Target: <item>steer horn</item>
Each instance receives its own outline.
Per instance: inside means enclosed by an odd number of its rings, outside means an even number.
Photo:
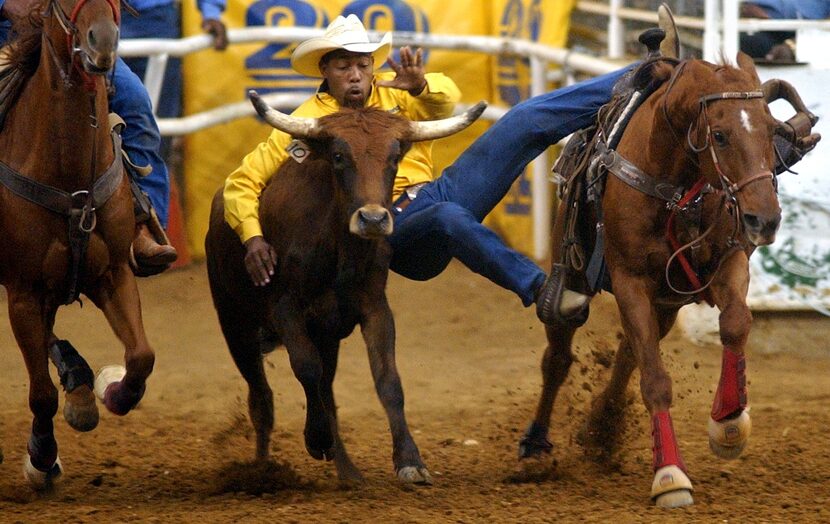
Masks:
[[[269,124],[275,128],[297,138],[313,138],[319,133],[320,127],[316,118],[298,117],[285,114],[269,106],[255,90],[249,90],[248,94],[251,101],[258,114]]]
[[[414,121],[410,122],[410,133],[407,139],[413,142],[431,140],[442,138],[458,132],[464,129],[473,123],[483,112],[487,105],[485,101],[480,101],[460,115],[444,119],[432,121]]]

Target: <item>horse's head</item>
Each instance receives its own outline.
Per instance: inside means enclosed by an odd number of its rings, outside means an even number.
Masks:
[[[410,121],[400,116],[376,109],[342,109],[336,113],[319,118],[304,118],[286,115],[268,106],[253,90],[250,95],[257,112],[273,127],[307,142],[316,156],[326,162],[326,170],[334,175],[348,216],[350,232],[363,238],[376,238],[392,234],[393,220],[390,210],[392,190],[399,163],[413,142],[433,140],[459,132],[476,120],[487,105],[481,101],[461,115],[441,120],[421,122]]]
[[[773,243],[781,218],[781,214],[773,171],[775,164],[773,139],[776,123],[769,110],[753,62],[749,56],[739,52],[738,67],[711,64],[701,61],[691,61],[674,86],[678,91],[668,96],[683,96],[682,111],[690,123],[686,130],[686,144],[700,168],[700,174],[714,187],[722,190],[736,203],[747,239],[754,245],[767,245]]]
[[[48,0],[47,13],[57,18],[66,35],[66,41],[72,59],[77,56],[84,70],[91,74],[104,74],[112,68],[115,62],[119,36],[120,8],[117,0]]]

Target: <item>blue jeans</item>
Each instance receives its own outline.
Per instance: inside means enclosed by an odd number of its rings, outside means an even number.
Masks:
[[[160,155],[161,136],[152,111],[148,94],[139,77],[128,68],[121,58],[117,59],[112,80],[115,93],[109,99],[110,110],[120,115],[127,125],[122,134],[124,149],[134,163],[141,166],[149,165],[153,168],[149,176],[137,178],[137,183],[148,196],[163,226],[167,227],[170,188],[167,168]]]
[[[530,259],[505,245],[501,239],[481,222],[504,196],[529,162],[566,136],[593,123],[600,107],[610,100],[614,84],[629,68],[624,69],[535,97],[517,105],[474,142],[441,176],[421,189],[416,198],[395,219],[394,230],[389,240],[394,250],[390,268],[405,277],[416,280],[427,280],[436,276],[444,270],[452,258],[457,258],[471,270],[516,293],[525,306],[532,304],[537,290],[545,280],[545,273]]]
[[[177,39],[181,37],[181,15],[178,3],[170,3],[142,10],[137,18],[127,13],[123,13],[121,21],[121,39],[138,38],[162,38]],[[170,57],[167,62],[156,114],[163,118],[174,118],[181,116],[182,104],[181,99],[182,84],[181,59],[177,57]],[[129,57],[124,60],[131,70],[137,74],[140,79],[144,80],[148,61],[147,57]]]

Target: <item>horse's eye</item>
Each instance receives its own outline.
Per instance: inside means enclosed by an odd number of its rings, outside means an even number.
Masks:
[[[719,147],[725,147],[728,143],[727,137],[723,132],[719,131],[713,131],[712,135],[715,142]]]
[[[334,153],[332,157],[335,163],[343,163],[345,159],[344,155],[341,153]]]

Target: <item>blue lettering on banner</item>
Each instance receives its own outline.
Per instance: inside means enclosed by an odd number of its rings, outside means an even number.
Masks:
[[[500,36],[510,38],[519,38],[537,41],[539,37],[542,20],[541,0],[532,0],[526,10],[524,0],[509,0],[505,6],[500,22]],[[529,85],[521,85],[522,78],[527,78],[527,72],[529,68],[528,60],[523,58],[501,55],[497,61],[497,81],[500,98],[512,106],[529,97]],[[526,170],[513,185],[504,200],[505,212],[512,215],[529,215],[531,211],[530,199],[532,190]]]
[[[429,21],[425,13],[419,8],[413,6],[402,0],[355,0],[347,5],[343,10],[343,15],[354,14],[359,17],[367,29],[380,32],[393,31],[401,31],[429,33]],[[400,62],[399,52],[396,48],[393,52],[393,60]],[[428,52],[425,48],[423,52],[425,65],[428,57]]]
[[[310,79],[293,71],[290,64],[290,56],[297,44],[291,43],[269,43],[245,58],[245,64],[250,78],[256,85],[245,87],[245,93],[249,89],[255,89],[261,94],[276,92],[314,91],[319,83],[317,79]],[[246,13],[246,26],[287,26],[326,27],[329,21],[324,12],[302,0],[258,0],[249,6]]]

